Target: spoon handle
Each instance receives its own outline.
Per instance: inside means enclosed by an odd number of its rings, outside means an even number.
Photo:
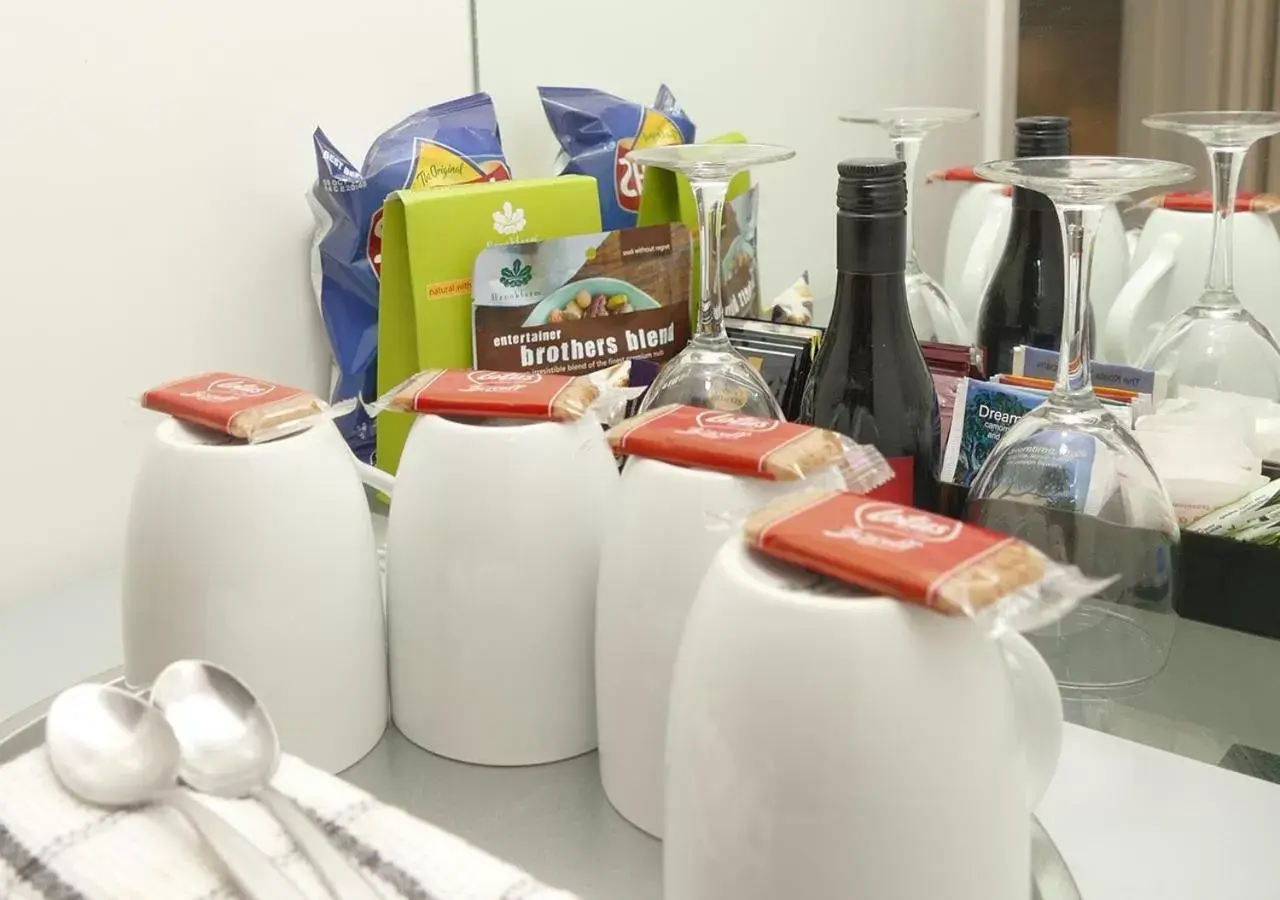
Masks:
[[[323,832],[290,798],[268,786],[253,795],[266,805],[312,863],[335,900],[380,900],[379,895],[354,864],[342,855]]]
[[[162,800],[184,815],[223,863],[236,886],[251,900],[303,900],[300,890],[258,849],[224,819],[181,790],[166,793]]]

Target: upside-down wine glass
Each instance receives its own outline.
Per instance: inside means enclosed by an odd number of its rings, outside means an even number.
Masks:
[[[720,240],[723,208],[732,177],[748,168],[791,158],[795,150],[771,145],[749,144],[693,144],[632,150],[629,159],[641,165],[664,169],[685,175],[691,184],[699,219],[700,265],[700,304],[694,337],[678,355],[665,364],[644,396],[642,410],[673,403],[730,411],[767,418],[782,419],[785,414],[761,375],[730,343],[723,322]]]
[[[963,344],[971,343],[970,331],[953,302],[939,283],[921,269],[917,258],[914,225],[917,162],[921,144],[930,132],[943,126],[973,120],[979,113],[970,109],[941,107],[896,107],[870,112],[858,112],[841,115],[840,120],[848,123],[877,125],[887,131],[898,159],[905,163],[908,192],[907,207],[907,232],[906,289],[909,312],[918,340]]]
[[[1169,374],[1168,396],[1177,396],[1188,388],[1205,388],[1280,401],[1280,348],[1271,332],[1243,306],[1233,287],[1233,246],[1232,223],[1240,173],[1248,150],[1257,140],[1280,133],[1280,112],[1266,111],[1170,112],[1144,118],[1145,126],[1197,138],[1205,145],[1210,160],[1214,219],[1211,252],[1205,290],[1196,303],[1168,321],[1142,355],[1139,366]]]
[[[1088,316],[1088,276],[1097,231],[1105,205],[1137,190],[1189,180],[1195,170],[1168,161],[1084,156],[1005,160],[983,164],[975,170],[985,179],[1038,191],[1054,201],[1062,230],[1066,276],[1062,340],[1056,383],[1047,400],[1012,426],[989,455],[972,484],[965,514],[968,520],[1029,541],[1053,559],[1074,564],[1090,576],[1118,578],[1105,591],[1083,603],[1056,625],[1028,635],[1049,663],[1063,689],[1087,694],[1135,689],[1158,673],[1166,663],[1177,620],[1173,609],[1174,559],[1179,536],[1175,513],[1165,491],[1135,438],[1096,397],[1091,380],[1089,347],[1085,333]]]

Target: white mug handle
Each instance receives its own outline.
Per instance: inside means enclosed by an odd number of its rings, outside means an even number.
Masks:
[[[1108,361],[1132,364],[1145,348],[1133,346],[1133,326],[1141,311],[1153,295],[1155,287],[1170,273],[1176,261],[1176,253],[1182,239],[1177,233],[1168,233],[1159,238],[1146,260],[1131,275],[1118,293],[1109,313],[1103,331],[1103,347]]]
[[[993,256],[995,239],[999,232],[1002,217],[999,207],[995,206],[984,219],[975,235],[961,275],[961,296],[974,299],[972,328],[976,331],[984,293],[994,263]]]
[[[392,496],[395,483],[395,476],[367,464],[357,459],[353,455],[352,460],[358,476],[362,482],[375,490],[388,496]]]
[[[1053,778],[1061,751],[1063,734],[1063,711],[1060,693],[1052,671],[1037,650],[1019,632],[1005,631],[998,637],[1013,691],[1017,723],[1026,759],[1028,811],[1033,811],[1039,803]]]

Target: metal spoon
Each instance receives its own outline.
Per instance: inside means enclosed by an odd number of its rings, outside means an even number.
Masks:
[[[121,689],[95,684],[82,684],[64,692],[53,702],[46,720],[46,745],[52,769],[64,788],[83,801],[109,809],[162,802],[183,814],[225,866],[234,883],[252,900],[302,900],[302,894],[265,856],[225,820],[177,787],[180,752],[177,740],[161,713],[139,698]]]
[[[181,749],[180,777],[184,783],[201,792],[227,797],[253,797],[267,806],[313,864],[332,895],[339,900],[379,900],[379,895],[357,868],[332,845],[321,829],[289,798],[269,786],[279,764],[280,750],[277,732],[264,707],[237,677],[213,664],[191,660],[172,663],[161,672],[151,688],[151,700],[170,723]]]

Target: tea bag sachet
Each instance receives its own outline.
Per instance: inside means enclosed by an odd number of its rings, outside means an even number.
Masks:
[[[149,390],[142,395],[141,404],[144,408],[170,415],[177,419],[218,431],[230,437],[252,443],[269,441],[305,430],[318,420],[338,418],[355,411],[355,401],[348,401],[331,407],[311,392],[271,382],[223,372],[212,372],[180,379]]]
[[[807,492],[782,499],[747,519],[744,537],[754,550],[831,578],[951,615],[970,617],[990,625],[993,631],[1007,628],[1019,631],[1034,630],[1058,620],[1085,598],[1097,593],[1116,580],[1086,577],[1077,567],[1054,562],[1028,543],[938,515],[849,492]]]
[[[608,430],[607,437],[615,454],[646,457],[671,464],[775,481],[797,481],[828,470],[838,470],[847,489],[866,492],[886,483],[892,476],[892,469],[876,448],[858,444],[841,435],[824,429],[776,420],[670,403],[630,418]]]

